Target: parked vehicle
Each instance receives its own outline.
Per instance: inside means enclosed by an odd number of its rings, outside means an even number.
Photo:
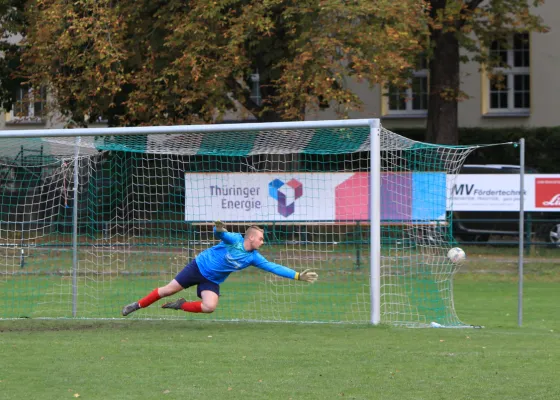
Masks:
[[[453,216],[453,235],[459,240],[470,242],[485,242],[489,240],[491,235],[500,236],[519,236],[519,211],[454,211]],[[545,241],[560,248],[560,212],[525,211],[525,229],[527,234],[531,234],[531,241]],[[521,168],[517,165],[501,165],[493,164],[477,165],[467,164],[462,167],[460,174],[519,174]],[[537,169],[526,167],[525,173],[530,174],[538,173]]]

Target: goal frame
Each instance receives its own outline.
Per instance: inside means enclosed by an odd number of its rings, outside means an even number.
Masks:
[[[370,128],[370,193],[370,261],[370,323],[377,326],[381,321],[381,278],[380,274],[381,266],[381,199],[380,193],[381,185],[381,162],[380,131],[381,125],[379,119],[349,119],[342,120],[307,121],[291,122],[193,125],[159,126],[96,128],[19,130],[8,130],[0,131],[0,139],[17,138],[64,137],[75,137],[75,147],[74,158],[78,161],[81,137],[88,136],[123,136],[132,135],[194,133],[212,133],[246,131],[256,131],[286,129],[357,128]],[[72,316],[77,318],[77,295],[78,247],[78,208],[73,206],[72,215]],[[74,168],[74,198],[78,199],[78,185],[79,175],[78,168]]]

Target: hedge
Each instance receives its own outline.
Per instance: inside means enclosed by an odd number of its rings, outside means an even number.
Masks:
[[[480,128],[459,128],[459,144],[463,145],[482,144],[491,144],[513,142],[518,142],[520,138],[525,138],[525,160],[526,166],[535,168],[542,173],[560,173],[560,126],[558,127],[526,128],[500,128],[496,129]],[[478,149],[470,155],[466,162],[470,164],[519,164],[519,147],[511,145],[494,146]],[[397,129],[397,133],[414,140],[425,141],[425,129]]]

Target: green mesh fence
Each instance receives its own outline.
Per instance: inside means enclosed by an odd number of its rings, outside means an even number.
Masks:
[[[197,253],[217,243],[212,234],[212,220],[225,220],[229,231],[243,233],[251,223],[265,228],[265,244],[260,251],[267,259],[300,271],[311,267],[319,273],[319,282],[313,285],[281,278],[252,267],[232,275],[222,286],[219,308],[211,315],[180,313],[160,308],[162,301],[131,315],[127,318],[193,319],[368,323],[371,317],[369,192],[370,158],[370,128],[281,129],[264,131],[244,131],[241,124],[237,132],[155,134],[130,136],[0,138],[0,318],[119,318],[121,307],[168,283]],[[413,141],[381,128],[381,195],[381,323],[423,327],[433,321],[448,326],[462,326],[453,307],[452,279],[457,267],[444,256],[452,243],[447,205],[447,180],[459,168],[472,148],[434,146]],[[193,287],[177,295],[195,300],[196,291]]]

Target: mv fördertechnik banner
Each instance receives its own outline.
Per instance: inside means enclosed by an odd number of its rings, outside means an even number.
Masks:
[[[518,211],[520,206],[520,176],[513,174],[465,174],[461,175],[448,175],[448,208],[457,211]],[[560,211],[560,175],[544,174],[525,174],[524,179],[524,211]]]

